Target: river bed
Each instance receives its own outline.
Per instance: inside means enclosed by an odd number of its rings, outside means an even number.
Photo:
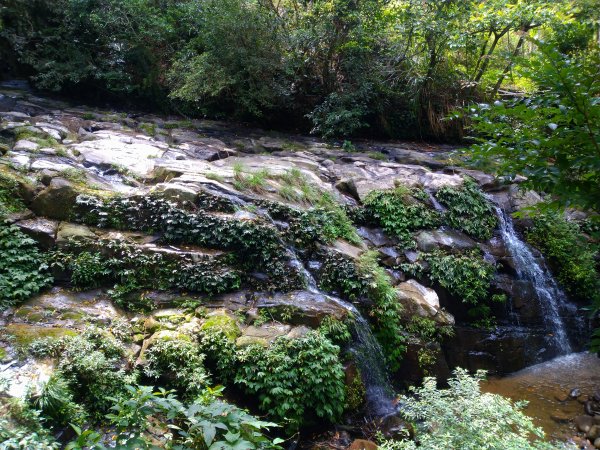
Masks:
[[[525,410],[526,414],[533,418],[536,425],[542,427],[549,439],[565,440],[575,435],[577,431],[572,421],[574,417],[584,414],[582,401],[595,392],[600,390],[600,359],[594,354],[583,352],[558,357],[554,359],[522,370],[513,374],[500,378],[491,378],[482,384],[482,391],[499,394],[515,400],[527,400],[529,403]],[[568,393],[575,388],[581,389],[581,395],[578,400],[570,399],[560,402],[559,398],[567,397]]]

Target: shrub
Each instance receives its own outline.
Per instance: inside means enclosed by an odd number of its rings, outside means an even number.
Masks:
[[[466,450],[499,450],[514,449],[527,450],[556,448],[543,442],[543,431],[535,426],[530,418],[521,411],[527,403],[523,402],[515,403],[499,395],[481,392],[479,384],[484,376],[484,372],[479,372],[474,376],[470,376],[463,368],[454,370],[453,377],[448,380],[449,389],[437,389],[435,378],[426,378],[421,388],[410,388],[414,395],[402,397],[403,406],[401,414],[416,425],[416,439],[419,443],[418,447],[413,441],[398,442],[388,441],[381,446],[385,449],[414,449],[433,450],[443,448],[452,448]]]
[[[239,367],[234,381],[240,385],[249,393],[258,395],[260,409],[280,421],[289,420],[289,429],[295,429],[313,419],[318,418],[333,422],[340,417],[344,407],[344,372],[339,360],[339,348],[317,332],[312,332],[300,339],[278,338],[268,349],[258,345],[252,345],[240,350],[238,355]]]
[[[199,352],[205,355],[204,365],[212,372],[221,383],[227,383],[234,380],[237,358],[235,340],[228,336],[226,332],[221,329],[214,328],[212,329],[204,329],[198,338],[198,344]]]
[[[599,251],[585,239],[578,224],[568,221],[561,214],[544,213],[534,216],[533,227],[526,231],[526,240],[539,249],[546,257],[561,284],[568,293],[584,300],[595,300],[600,301],[600,276],[597,270],[596,258]]]
[[[135,373],[127,374],[124,363],[124,353],[118,342],[101,331],[91,329],[81,336],[67,337],[61,339],[61,348],[52,348],[59,356],[57,368],[68,385],[74,397],[74,401],[84,406],[94,419],[99,419],[112,407],[112,402],[109,397],[119,398],[124,392],[124,386],[135,379]]]
[[[495,272],[495,266],[484,261],[476,251],[470,252],[463,254],[444,254],[438,251],[427,254],[425,259],[429,265],[429,276],[431,280],[438,283],[453,295],[459,298],[464,302],[475,306],[486,299],[488,295],[488,291]]]
[[[176,387],[186,394],[195,395],[202,391],[208,383],[208,374],[204,367],[204,356],[200,351],[197,345],[188,338],[183,336],[179,338],[166,337],[157,339],[146,352],[145,356],[147,363],[144,369],[144,374],[150,378],[168,380]]]
[[[406,333],[401,322],[402,306],[398,298],[398,293],[391,284],[390,279],[384,268],[379,265],[377,261],[378,255],[376,251],[370,251],[362,254],[358,262],[358,272],[367,288],[367,297],[373,301],[374,307],[368,312],[375,322],[375,334],[383,349],[389,368],[394,371],[399,369],[401,360],[406,350]]]
[[[233,449],[280,449],[278,439],[271,441],[263,433],[278,425],[257,419],[246,412],[217,398],[222,393],[219,389],[203,391],[200,396],[191,403],[185,405],[170,391],[160,390],[154,393],[151,386],[125,386],[127,396],[120,400],[111,408],[114,412],[106,416],[120,433],[116,436],[117,446],[121,448],[154,448],[156,442],[150,442],[147,431],[156,428],[162,429],[171,428],[174,432],[162,434],[161,447],[184,450]],[[92,436],[91,442],[86,442],[84,432],[79,435],[84,437],[78,445],[69,448],[90,447],[100,436]]]
[[[440,214],[431,209],[424,201],[424,192],[418,189],[409,189],[402,186],[393,190],[383,191],[373,191],[369,193],[364,202],[365,208],[365,216],[367,220],[379,224],[386,232],[398,237],[402,247],[415,247],[412,238],[412,232],[421,229],[438,227],[441,223]]]
[[[448,186],[441,187],[436,194],[436,198],[449,209],[445,213],[444,219],[451,227],[463,231],[475,238],[482,239],[487,239],[491,238],[493,230],[497,226],[498,220],[494,209],[490,202],[480,190],[476,183],[470,178],[465,178],[463,185],[457,188]]]
[[[52,282],[52,278],[47,272],[48,267],[44,257],[37,248],[34,241],[23,234],[17,227],[0,224],[0,311],[12,306],[38,292]]]
[[[33,406],[42,413],[44,417],[52,420],[52,425],[58,424],[63,426],[69,423],[81,423],[84,419],[83,409],[73,402],[73,394],[68,384],[59,373],[55,372],[43,386],[38,397],[32,399]]]

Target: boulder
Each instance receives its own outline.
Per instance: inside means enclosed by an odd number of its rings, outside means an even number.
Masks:
[[[418,249],[425,252],[429,252],[439,248],[447,250],[459,250],[461,251],[471,249],[476,247],[476,242],[465,234],[456,230],[422,230],[415,237]]]
[[[268,323],[260,326],[250,326],[245,329],[240,337],[236,341],[236,345],[240,347],[256,344],[266,347],[278,337],[288,335],[291,331],[292,327],[289,325],[277,323]]]
[[[194,203],[198,196],[199,188],[191,185],[176,183],[178,182],[172,182],[168,183],[161,183],[155,186],[155,188],[151,191],[156,195],[165,199],[179,203]]]
[[[34,152],[39,149],[39,145],[35,142],[29,140],[23,139],[16,142],[13,147],[13,151],[17,151]]]
[[[55,241],[58,225],[57,221],[50,220],[43,218],[32,218],[34,219],[23,220],[15,224],[26,234],[39,243],[40,246],[45,249],[50,249],[55,245]]]
[[[32,201],[31,208],[37,215],[44,216],[58,220],[67,220],[70,216],[78,193],[70,182],[61,178],[53,178],[49,186],[38,194]]]
[[[67,222],[61,222],[58,228],[56,239],[56,243],[59,247],[65,245],[68,241],[73,240],[79,241],[84,240],[94,240],[98,238],[87,226],[83,225],[75,224]]]
[[[409,315],[417,315],[423,317],[429,317],[442,324],[454,324],[454,319],[451,315],[446,313],[441,310],[438,296],[435,291],[422,285],[415,280],[409,280],[406,282],[400,283],[397,288],[399,299]]]
[[[591,429],[594,424],[593,419],[591,416],[585,415],[581,415],[576,417],[575,416],[574,423],[575,425],[580,432],[587,433]]]

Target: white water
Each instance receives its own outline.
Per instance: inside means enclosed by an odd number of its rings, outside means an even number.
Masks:
[[[547,328],[552,334],[552,338],[560,353],[564,355],[573,352],[567,335],[564,322],[560,314],[561,308],[566,309],[568,301],[565,294],[559,287],[549,271],[541,266],[526,243],[519,238],[514,228],[512,218],[496,205],[496,209],[500,224],[500,231],[504,242],[514,262],[518,278],[530,281],[535,289],[536,297],[539,302],[543,312],[543,319]]]

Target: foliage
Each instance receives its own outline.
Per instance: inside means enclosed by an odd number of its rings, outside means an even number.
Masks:
[[[333,422],[341,415],[344,405],[344,378],[343,369],[339,361],[339,348],[317,332],[312,332],[301,339],[278,338],[268,349],[258,345],[252,345],[240,350],[238,354],[239,367],[235,380],[246,392],[258,395],[260,408],[279,421],[289,421],[289,428],[294,429],[317,418]]]
[[[37,248],[34,241],[23,234],[17,227],[4,224],[0,222],[0,310],[3,310],[24,300],[43,289],[52,281],[52,277],[47,273],[48,266],[45,258]]]
[[[486,240],[491,238],[493,230],[497,226],[498,220],[494,209],[491,203],[480,190],[475,181],[470,178],[465,178],[462,186],[457,188],[448,186],[444,186],[434,195],[447,209],[444,215],[444,220],[452,227],[462,231],[478,239]]]
[[[429,265],[429,275],[431,280],[438,283],[452,294],[459,298],[464,302],[473,305],[477,305],[487,299],[488,295],[488,291],[495,272],[495,266],[484,261],[476,251],[472,251],[464,254],[449,254],[445,255],[440,252],[433,252],[426,255],[425,259]]]
[[[574,205],[600,212],[600,171],[597,166],[600,155],[600,103],[597,98],[600,91],[600,53],[598,49],[584,54],[566,55],[560,53],[549,44],[534,41],[540,51],[539,58],[523,62],[520,69],[522,76],[530,78],[536,86],[535,91],[526,98],[473,107],[471,117],[474,131],[479,137],[479,142],[469,150],[475,163],[492,162],[498,174],[514,178],[517,174],[526,176],[525,186],[554,195],[557,203],[561,205]]]
[[[198,346],[199,352],[205,356],[204,365],[215,375],[215,379],[223,383],[227,383],[233,380],[236,371],[237,355],[237,350],[234,339],[223,330],[218,328],[208,329],[204,328],[198,338]]]
[[[189,395],[195,395],[202,391],[208,383],[208,375],[204,367],[204,355],[192,340],[186,336],[179,337],[158,337],[151,345],[144,355],[147,363],[144,368],[144,375],[156,379],[160,378],[168,380],[174,386]]]
[[[62,249],[51,254],[51,265],[68,271],[71,275],[71,280],[74,285],[81,288],[89,288],[113,284],[112,297],[118,304],[126,309],[136,311],[146,311],[152,309],[153,305],[139,291],[152,288],[175,289],[213,294],[236,289],[240,284],[240,276],[236,271],[225,267],[220,260],[204,260],[194,261],[191,257],[183,256],[176,258],[160,253],[145,253],[141,248],[119,240],[99,240],[91,244],[87,243],[69,242]]]
[[[524,401],[515,403],[496,394],[482,393],[479,384],[484,376],[484,372],[478,372],[475,376],[471,376],[463,369],[458,368],[453,373],[453,377],[448,379],[448,389],[437,389],[435,378],[426,378],[420,388],[411,388],[413,395],[402,397],[403,406],[402,415],[416,425],[416,439],[419,443],[418,448],[413,441],[383,443],[383,449],[421,449],[458,448],[466,450],[477,449],[497,450],[514,449],[554,449],[552,445],[543,442],[543,431],[535,426],[530,418],[521,411],[525,405]]]
[[[32,399],[32,403],[35,409],[40,411],[45,417],[52,420],[52,425],[66,425],[69,423],[75,423],[82,422],[84,418],[84,413],[81,408],[73,400],[73,394],[70,389],[68,383],[61,377],[60,373],[53,373],[45,384],[44,384],[38,397]]]
[[[66,383],[73,396],[73,402],[83,406],[92,417],[97,419],[102,417],[111,407],[110,397],[118,397],[122,395],[124,385],[136,378],[134,374],[128,374],[124,367],[123,361],[124,353],[120,343],[105,333],[97,329],[89,328],[83,335],[62,337],[53,342],[48,340],[32,345],[31,351],[38,356],[44,355],[59,356],[57,368],[59,375]],[[72,403],[69,398],[68,403]]]
[[[469,101],[493,98],[501,88],[518,88],[531,83],[514,73],[516,55],[535,62],[541,50],[525,45],[527,37],[535,32],[569,54],[586,51],[594,45],[594,31],[599,15],[588,0],[561,1],[517,0],[426,2],[415,0],[350,2],[343,0],[295,1],[207,0],[199,8],[196,0],[158,2],[151,0],[37,0],[33,2],[7,0],[0,13],[0,58],[15,75],[30,75],[36,87],[85,94],[102,100],[106,96],[134,99],[169,109],[204,116],[259,120],[270,126],[298,127],[328,137],[346,137],[367,131],[394,137],[461,137],[461,122],[444,120],[449,112]]]
[[[181,403],[172,392],[161,389],[155,393],[151,386],[126,386],[127,396],[117,402],[112,408],[113,412],[106,417],[120,430],[117,443],[128,448],[154,448],[144,432],[154,426],[165,429],[169,427],[172,431],[163,435],[162,448],[186,450],[199,449],[203,450],[214,449],[232,450],[237,449],[279,449],[278,440],[271,441],[263,433],[276,424],[259,420],[242,410],[219,399],[221,389],[205,390],[194,402],[187,404]]]
[[[391,284],[389,276],[377,261],[378,255],[376,251],[370,251],[362,254],[357,264],[359,274],[367,287],[367,297],[373,301],[374,307],[368,312],[375,322],[375,334],[382,346],[388,364],[391,370],[397,370],[400,366],[400,362],[406,350],[406,338],[404,328],[401,322],[402,307],[398,298],[398,293]]]
[[[290,271],[286,264],[286,253],[277,230],[272,225],[266,224],[259,220],[253,221],[241,220],[214,215],[200,210],[191,212],[178,208],[173,204],[164,200],[147,196],[139,197],[103,199],[87,196],[79,196],[77,200],[77,212],[80,221],[94,226],[136,230],[148,232],[162,232],[163,242],[171,244],[189,244],[235,252],[235,261],[241,270],[253,272],[262,271],[270,277],[263,282],[263,288],[283,290],[301,287],[301,280],[298,274]],[[197,289],[205,283],[207,287],[219,290],[218,279],[215,283],[215,276],[204,272],[202,278],[193,273],[197,264],[186,266],[171,277],[173,283],[188,283],[188,276],[193,275],[189,280],[189,290]],[[222,277],[235,285],[235,273],[224,272]]]
[[[336,319],[332,316],[328,315],[321,322],[318,329],[321,334],[335,344],[335,345],[342,346],[350,342],[352,336],[348,325],[346,321],[353,319],[353,318],[346,319],[345,321]]]
[[[327,252],[319,274],[319,286],[326,291],[335,292],[339,295],[352,301],[359,299],[367,299],[374,305],[368,312],[374,323],[375,335],[382,346],[390,369],[397,370],[406,348],[405,341],[405,332],[401,322],[402,307],[399,301],[397,292],[391,284],[389,277],[384,268],[378,265],[377,252],[371,251],[362,254],[356,264],[351,259],[334,252]]]
[[[441,223],[440,215],[430,208],[423,200],[423,191],[416,189],[409,189],[402,186],[394,190],[384,191],[374,191],[370,192],[364,202],[367,220],[382,226],[385,231],[398,237],[403,247],[415,247],[412,238],[412,232],[421,229],[438,227]]]
[[[526,239],[533,245],[540,249],[556,272],[558,280],[568,293],[584,300],[595,300],[600,302],[600,275],[597,270],[596,258],[599,250],[586,240],[578,224],[567,220],[560,214],[549,212],[536,215],[533,220],[533,227],[527,230]]]
[[[21,211],[26,207],[18,194],[19,186],[19,182],[11,174],[0,171],[0,221],[6,214]]]

